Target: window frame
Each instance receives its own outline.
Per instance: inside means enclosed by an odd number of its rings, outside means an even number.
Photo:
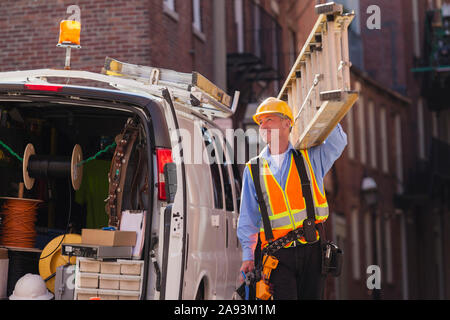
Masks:
[[[214,152],[213,159],[209,158],[210,163],[206,163],[209,165],[211,175],[211,179],[213,190],[213,206],[215,209],[224,210],[225,208],[225,201],[224,186],[222,174],[222,170],[217,160],[217,156],[218,152],[217,147],[214,136],[209,133],[210,129],[203,125],[201,127],[202,138],[204,145],[206,151],[209,157],[211,155],[207,150],[211,143]]]

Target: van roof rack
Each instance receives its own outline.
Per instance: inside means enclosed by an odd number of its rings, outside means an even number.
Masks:
[[[101,74],[87,71],[71,70],[43,69],[19,71],[0,72],[0,82],[50,83],[47,78],[69,78],[91,80],[106,83],[118,90],[150,94],[155,96],[162,97],[162,92],[165,88],[169,89],[175,101],[181,102],[186,104],[193,110],[199,112],[211,119],[216,117],[227,118],[232,116],[237,106],[240,92],[236,92],[233,99],[206,78],[197,72],[190,73],[182,73],[171,70],[136,65],[120,62],[114,59],[107,57]]]
[[[133,80],[148,86],[166,87],[170,89],[172,94],[175,98],[189,104],[198,111],[208,116],[212,117],[216,116],[223,117],[228,117],[232,115],[236,109],[239,97],[239,92],[236,92],[233,99],[225,92],[198,72],[186,73],[179,72],[172,70],[121,62],[110,57],[106,57],[104,66],[101,73],[116,78],[123,78]],[[121,89],[128,89],[126,86]]]

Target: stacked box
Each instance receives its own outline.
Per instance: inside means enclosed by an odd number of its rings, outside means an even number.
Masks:
[[[139,260],[119,260],[112,262],[101,261],[93,259],[78,257],[75,272],[75,289],[74,300],[89,300],[92,298],[97,297],[103,300],[136,300],[140,299],[142,290],[143,268],[143,261]]]

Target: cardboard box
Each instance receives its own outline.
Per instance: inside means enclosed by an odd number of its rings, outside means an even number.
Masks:
[[[98,273],[100,272],[100,261],[84,259],[79,259],[79,267],[81,272],[85,272]]]
[[[110,289],[115,290],[119,289],[119,279],[100,277],[99,285],[100,289]]]
[[[136,232],[132,231],[116,231],[96,229],[82,229],[81,239],[83,244],[97,245],[106,246],[135,246],[136,240]]]
[[[120,290],[135,291],[139,291],[140,287],[140,279],[121,279],[119,285]]]
[[[79,280],[80,288],[94,288],[94,289],[98,288],[99,284],[99,281],[98,276],[89,275],[81,274],[83,273],[79,274]]]
[[[100,271],[102,274],[120,274],[120,264],[115,262],[101,262],[101,266]]]
[[[119,295],[119,300],[139,300],[139,294],[125,294],[121,293],[123,294]]]
[[[143,261],[135,261],[129,260],[131,261],[118,260],[119,263],[120,261],[120,273],[124,275],[135,275],[140,276],[142,271]]]

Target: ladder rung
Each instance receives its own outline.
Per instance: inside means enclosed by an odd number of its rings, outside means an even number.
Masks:
[[[335,14],[342,14],[343,12],[343,6],[339,4],[337,4],[333,2],[328,2],[328,3],[317,5],[315,6],[315,10],[316,14],[328,14],[326,15]]]

